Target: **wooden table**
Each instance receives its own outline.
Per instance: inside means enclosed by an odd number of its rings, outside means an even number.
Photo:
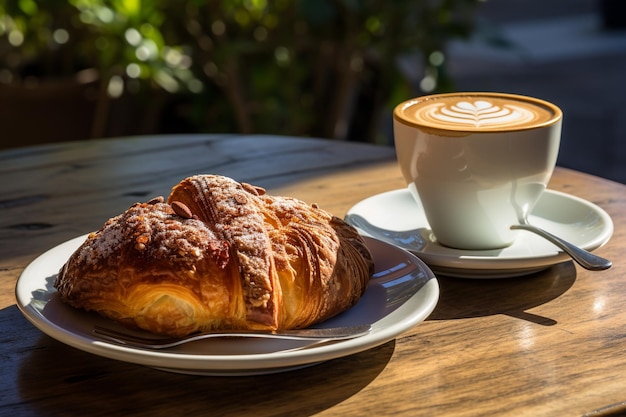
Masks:
[[[154,137],[69,143],[0,152],[0,368],[0,416],[61,416],[184,416],[365,415],[546,416],[615,415],[626,410],[626,273],[621,258],[626,254],[626,186],[566,169],[557,169],[550,187],[590,200],[605,209],[615,222],[614,236],[598,253],[615,261],[611,270],[591,273],[568,261],[532,276],[501,280],[468,280],[439,277],[441,292],[439,304],[429,319],[392,341],[370,350],[300,370],[264,376],[218,377],[178,375],[88,354],[65,345],[41,333],[22,316],[15,304],[14,286],[23,269],[40,253],[66,240],[99,228],[106,219],[123,211],[134,202],[166,194],[181,178],[198,173],[217,173],[266,187],[270,193],[293,195],[343,216],[352,205],[368,196],[404,186],[392,149],[367,145],[311,139],[264,136],[215,135]]]

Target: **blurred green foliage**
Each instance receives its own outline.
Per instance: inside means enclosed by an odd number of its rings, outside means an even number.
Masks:
[[[161,122],[175,125],[164,129],[188,131],[268,133],[348,139],[374,142],[383,140],[379,136],[381,117],[400,101],[417,94],[453,90],[453,84],[446,72],[445,49],[449,40],[469,37],[474,29],[474,13],[478,0],[215,0],[64,0],[0,0],[0,82],[17,83],[29,77],[70,76],[81,69],[96,68],[102,83],[100,101],[110,103],[99,107],[109,115],[111,106],[122,97],[139,97],[143,106],[160,106]],[[399,64],[409,55],[419,64],[408,72]]]

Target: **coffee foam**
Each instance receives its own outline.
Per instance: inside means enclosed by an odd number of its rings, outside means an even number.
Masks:
[[[453,94],[427,96],[403,103],[397,107],[393,116],[402,123],[436,130],[462,132],[481,132],[523,130],[549,125],[561,119],[561,111],[555,105],[536,99],[499,93]]]

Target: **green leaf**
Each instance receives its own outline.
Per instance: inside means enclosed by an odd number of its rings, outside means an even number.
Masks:
[[[141,0],[117,0],[115,6],[118,12],[122,13],[128,17],[134,17],[140,14],[141,10]]]
[[[35,1],[33,0],[19,0],[19,8],[27,15],[32,16],[38,12],[38,7]]]

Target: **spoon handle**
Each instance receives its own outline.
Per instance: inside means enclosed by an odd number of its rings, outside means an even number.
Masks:
[[[564,240],[538,227],[528,224],[520,224],[511,226],[511,229],[526,230],[534,233],[546,239],[561,249],[566,253],[581,266],[586,269],[595,271],[608,269],[612,266],[612,262],[606,259],[591,253]]]

